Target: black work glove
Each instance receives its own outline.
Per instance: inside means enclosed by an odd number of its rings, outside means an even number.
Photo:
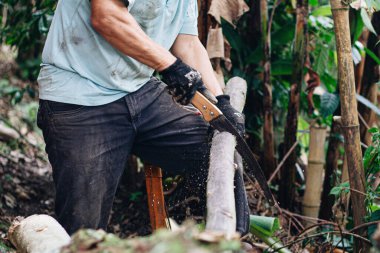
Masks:
[[[160,72],[162,76],[162,81],[167,84],[169,89],[169,93],[173,96],[175,101],[183,105],[189,104],[197,90],[201,90],[205,89],[200,73],[196,70],[184,63],[178,58],[173,64],[166,69]]]
[[[227,95],[220,95],[216,97],[218,101],[216,105],[222,112],[227,119],[233,124],[241,136],[244,137],[245,129],[245,120],[244,115],[233,108],[230,103],[230,97]]]

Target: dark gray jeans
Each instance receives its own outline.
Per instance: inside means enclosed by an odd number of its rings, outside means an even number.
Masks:
[[[46,145],[46,150],[53,169],[53,177],[56,189],[56,213],[58,220],[70,234],[81,228],[106,228],[113,200],[118,183],[126,164],[127,156],[134,153],[149,163],[159,166],[165,170],[174,173],[188,173],[206,180],[205,172],[209,158],[208,131],[209,127],[195,111],[186,110],[173,102],[172,97],[165,91],[165,85],[156,78],[153,78],[139,90],[109,104],[98,106],[80,106],[41,100],[38,115],[38,126],[42,129]]]

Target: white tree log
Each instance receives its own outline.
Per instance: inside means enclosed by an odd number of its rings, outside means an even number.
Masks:
[[[61,225],[53,218],[47,215],[33,215],[23,219],[19,216],[11,225],[8,232],[8,238],[16,248],[18,253],[53,253],[60,252],[61,247],[70,243],[70,237]]]
[[[232,236],[236,230],[236,217],[234,191],[234,176],[235,172],[234,159],[234,154],[236,143],[235,137],[227,132],[221,132],[215,131],[210,152],[210,165],[207,186],[207,217],[206,230],[216,231],[220,231],[226,234],[227,237]],[[236,77],[230,80],[226,85],[225,94],[230,95],[232,107],[241,112],[244,107],[247,88],[246,80]]]

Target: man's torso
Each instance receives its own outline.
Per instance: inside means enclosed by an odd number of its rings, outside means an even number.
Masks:
[[[55,13],[42,56],[42,68],[38,80],[40,87],[40,98],[60,102],[85,105],[99,105],[112,102],[129,93],[136,91],[148,81],[153,73],[153,69],[123,54],[114,48],[92,28],[90,21],[91,14],[89,1],[83,0],[60,0]],[[167,49],[171,47],[179,33],[197,34],[197,8],[195,0],[145,0],[143,1],[130,1],[129,11],[147,35],[154,41]]]

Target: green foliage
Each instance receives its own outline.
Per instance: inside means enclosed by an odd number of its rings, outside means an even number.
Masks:
[[[361,16],[362,19],[364,23],[368,30],[375,34],[377,34],[371,22],[371,20],[369,16],[367,11],[363,8],[362,8],[360,12]]]
[[[321,97],[320,111],[322,116],[323,117],[327,117],[335,112],[338,107],[340,102],[340,98],[338,94],[325,92]]]
[[[365,47],[364,50],[368,56],[370,56],[376,63],[380,65],[380,58],[377,56],[376,55],[374,52],[369,49]]]
[[[26,79],[36,80],[39,68],[41,51],[43,47],[45,36],[47,33],[53,14],[53,10],[56,4],[57,0],[38,0],[34,1],[24,0],[0,0],[0,9],[4,9],[2,17],[0,12],[0,19],[5,21],[0,27],[0,41],[17,48],[18,52],[17,61],[22,69],[21,76]]]
[[[377,185],[377,189],[374,189],[372,183],[376,178],[377,173],[380,172],[380,132],[378,128],[373,128],[368,131],[372,134],[372,145],[367,148],[363,157],[363,163],[365,171],[366,183],[366,202],[366,206],[368,213],[367,221],[375,221],[380,220],[380,207],[378,202],[380,195],[380,186]],[[337,197],[344,193],[348,193],[350,189],[350,185],[349,182],[345,182],[331,189],[330,194],[331,194]],[[369,238],[370,238],[377,226],[370,226],[368,229],[369,234]]]
[[[10,84],[10,82],[6,79],[0,79],[0,96],[3,97],[8,97],[10,100],[12,105],[14,105],[20,102],[26,93],[27,94],[32,98],[36,97],[35,96],[35,90],[29,85],[28,85],[24,88],[17,87]]]
[[[270,248],[277,252],[284,253],[291,253],[287,248],[283,246],[281,242],[282,241],[275,237],[274,238],[274,234],[280,229],[280,223],[278,219],[278,218],[269,217],[253,215],[250,215],[250,232],[261,240],[265,242]],[[268,252],[272,252],[270,249]]]
[[[344,182],[339,185],[332,188],[330,192],[330,194],[335,196],[337,197],[341,195],[343,193],[347,194],[349,192],[350,188],[349,182],[347,181],[348,182]]]
[[[10,248],[6,245],[0,241],[0,253],[5,253],[12,252],[12,249]]]
[[[138,192],[132,192],[129,197],[129,199],[131,202],[135,202],[139,200],[143,195],[144,194],[140,191],[136,191]]]
[[[372,139],[373,145],[369,146],[366,151],[363,158],[364,167],[366,171],[367,177],[376,173],[380,171],[380,133],[378,128],[373,128],[368,131],[373,134]]]

